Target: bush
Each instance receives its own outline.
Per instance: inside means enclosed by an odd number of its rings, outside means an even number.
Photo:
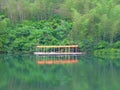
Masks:
[[[107,48],[109,47],[109,43],[105,41],[100,41],[97,46],[96,48],[98,49],[102,49]]]
[[[94,53],[95,56],[104,57],[119,57],[120,59],[119,55],[120,53],[120,49],[108,48],[110,49],[105,49],[95,50]]]
[[[118,41],[112,45],[114,46],[112,47],[116,48],[120,48],[120,41]]]

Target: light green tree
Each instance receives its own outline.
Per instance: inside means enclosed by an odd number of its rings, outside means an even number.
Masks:
[[[4,46],[7,36],[7,29],[8,19],[6,19],[2,14],[0,17],[0,52],[3,52],[4,50]]]

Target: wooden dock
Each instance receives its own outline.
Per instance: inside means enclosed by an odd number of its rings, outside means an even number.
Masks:
[[[35,55],[43,55],[41,56],[46,55],[44,56],[53,55],[80,55],[85,53],[81,52],[60,52],[62,53],[56,52],[34,52]]]

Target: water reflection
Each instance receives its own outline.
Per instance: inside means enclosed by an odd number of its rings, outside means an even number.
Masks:
[[[55,64],[73,64],[78,63],[77,56],[73,56],[67,55],[64,56],[64,55],[60,56],[36,56],[37,62],[37,64],[41,65],[50,64],[48,65]]]
[[[49,64],[39,65],[36,62],[41,59],[37,57],[32,55],[0,55],[0,90],[119,90],[120,88],[120,84],[119,86],[120,81],[120,77],[119,79],[120,73],[120,60],[116,59],[113,60],[109,59],[96,58],[92,56],[82,56],[78,57],[79,62],[78,62],[74,64],[53,64],[47,65]],[[52,57],[48,58],[42,57],[41,61],[42,60],[52,60]],[[54,57],[54,60],[58,60],[58,57]],[[62,60],[66,60],[66,57],[65,59]]]

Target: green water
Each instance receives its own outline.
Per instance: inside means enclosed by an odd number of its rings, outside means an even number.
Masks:
[[[118,57],[117,59],[113,58],[102,58],[94,57],[90,55],[79,56],[78,59],[78,63],[70,64],[60,64],[42,65],[38,65],[36,62],[36,57],[33,55],[0,55],[0,90],[120,90],[120,60]]]

